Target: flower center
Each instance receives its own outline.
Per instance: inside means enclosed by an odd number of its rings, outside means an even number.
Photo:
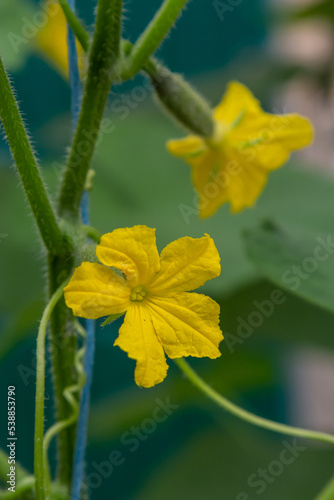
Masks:
[[[144,286],[143,285],[139,285],[131,289],[130,300],[133,301],[141,301],[146,297],[148,293]]]

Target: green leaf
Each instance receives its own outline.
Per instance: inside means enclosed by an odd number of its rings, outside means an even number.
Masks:
[[[310,19],[308,18],[321,17],[334,21],[334,5],[332,0],[323,0],[318,2],[314,5],[307,6],[306,8],[297,10],[292,13],[290,18],[292,21],[297,20]]]
[[[103,327],[111,323],[117,319],[125,314],[125,312],[118,314],[113,314],[108,317],[101,325]]]
[[[0,7],[0,39],[1,55],[7,68],[13,70],[19,69],[23,64],[30,52],[34,51],[34,40],[39,29],[34,22],[34,15],[36,8],[32,2],[27,0],[1,0]]]
[[[329,311],[334,313],[334,236],[332,232],[324,233],[319,230],[309,231],[305,234],[292,233],[272,222],[264,222],[260,226],[244,232],[244,238],[248,257],[265,277],[282,288],[300,297]]]

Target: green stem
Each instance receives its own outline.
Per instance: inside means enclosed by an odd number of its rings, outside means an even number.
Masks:
[[[331,479],[331,480],[320,493],[316,498],[315,500],[334,500],[334,478]]]
[[[79,395],[85,383],[85,374],[82,361],[85,353],[85,345],[76,353],[75,360],[75,367],[78,377],[78,382],[64,390],[64,397],[71,407],[72,413],[66,420],[58,421],[45,433],[44,438],[43,448],[45,468],[46,469],[45,476],[46,490],[49,490],[50,486],[50,477],[48,461],[48,450],[51,440],[62,431],[71,426],[77,421],[79,410],[79,401],[74,395],[75,393]],[[84,329],[82,335],[85,336],[85,333]]]
[[[119,55],[121,24],[122,0],[99,0],[97,14],[95,31],[90,54],[90,59],[88,72],[80,115],[67,166],[62,183],[59,198],[59,214],[66,215],[74,220],[78,220],[81,199],[87,175],[99,133],[99,129],[112,81],[117,77],[116,65],[118,61]]]
[[[63,254],[67,246],[53,211],[44,185],[30,144],[22,121],[18,107],[11,88],[10,83],[0,57],[0,118],[3,124],[10,148],[15,162],[26,194],[41,235],[44,242],[49,251],[54,253]]]
[[[205,137],[212,137],[215,127],[212,110],[205,100],[181,75],[173,73],[165,67],[151,58],[143,68],[143,70],[151,79],[155,93],[161,103],[167,111],[185,127],[195,134]]]
[[[67,279],[57,290],[51,298],[43,313],[38,332],[36,358],[37,356],[36,377],[36,394],[35,417],[34,459],[35,491],[36,500],[43,500],[48,497],[48,490],[46,486],[46,475],[48,472],[44,458],[43,444],[44,432],[44,409],[45,387],[45,344],[47,325],[53,310],[63,294],[63,289],[69,281]]]
[[[70,7],[67,0],[59,0],[59,3],[63,11],[68,23],[74,34],[84,51],[84,52],[88,52],[90,39],[89,35],[75,14]]]
[[[66,387],[73,385],[76,381],[76,376],[73,367],[77,345],[76,333],[73,326],[73,317],[66,305],[62,296],[55,308],[51,317],[50,326],[50,344],[53,375],[54,391],[56,402],[56,412],[57,420],[64,420],[68,418],[71,413],[71,409],[64,397],[64,391]],[[58,434],[58,475],[60,483],[68,487],[71,481],[71,466],[73,457],[75,438],[75,425]],[[62,258],[55,256],[49,256],[49,291],[50,297],[71,274],[74,266],[74,258],[71,253]]]
[[[156,51],[175,23],[181,12],[189,0],[165,0],[160,8],[157,12],[152,20],[135,44],[128,60],[127,70],[124,73],[124,78],[129,79],[139,72],[146,63],[151,55]]]
[[[292,427],[287,425],[278,423],[258,416],[241,408],[224,397],[207,384],[190,366],[184,359],[176,359],[175,362],[181,370],[195,386],[218,405],[227,411],[241,419],[256,426],[280,433],[297,437],[325,442],[334,445],[334,436],[326,433]]]

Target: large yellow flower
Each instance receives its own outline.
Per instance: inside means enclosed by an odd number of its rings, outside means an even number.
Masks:
[[[199,208],[201,217],[211,216],[224,203],[230,200],[232,212],[237,212],[254,204],[266,184],[269,172],[283,165],[288,159],[291,152],[308,145],[313,139],[313,130],[310,122],[297,114],[277,115],[267,113],[262,110],[258,101],[246,87],[237,82],[231,82],[222,101],[214,111],[215,131],[213,137],[208,139],[192,135],[180,140],[169,141],[167,147],[173,155],[184,158],[192,168],[192,179],[199,196]]]
[[[117,229],[103,236],[96,250],[97,257],[103,264],[84,262],[75,271],[69,283],[64,290],[66,303],[76,316],[92,319],[126,312],[125,319],[115,344],[128,353],[129,357],[136,360],[135,380],[139,386],[150,387],[162,381],[166,377],[168,366],[166,362],[165,353],[172,359],[187,356],[218,358],[220,354],[218,347],[223,337],[219,325],[219,305],[210,298],[198,293],[187,293],[220,274],[220,258],[213,240],[207,235],[198,239],[183,237],[167,245],[159,257],[156,245],[155,230],[144,226],[135,226],[131,228]]]

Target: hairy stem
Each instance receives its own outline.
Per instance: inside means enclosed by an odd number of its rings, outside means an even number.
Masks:
[[[71,413],[71,407],[65,399],[63,394],[66,387],[70,386],[76,383],[76,375],[73,369],[74,361],[77,345],[77,340],[75,331],[72,321],[72,316],[65,303],[63,297],[61,297],[54,309],[50,322],[50,345],[52,364],[54,392],[56,403],[56,412],[57,420],[64,420],[68,419]],[[75,435],[75,425],[63,430],[58,437],[58,477],[60,482],[69,487],[71,480],[71,466],[73,458]],[[72,254],[69,254],[64,257],[60,258],[56,256],[49,256],[49,294],[52,295],[71,274],[74,266],[74,258]]]
[[[152,20],[135,44],[128,60],[127,68],[124,72],[124,78],[131,78],[137,73],[138,73],[148,60],[151,55],[156,51],[175,23],[181,12],[189,0],[165,0],[160,8],[157,12]]]
[[[62,254],[68,246],[61,231],[52,208],[36,162],[29,140],[22,121],[18,107],[11,88],[10,83],[0,57],[0,116],[13,157],[16,165],[26,194],[33,214],[43,240],[50,252],[55,253]]]
[[[67,0],[59,0],[59,3],[63,11],[67,21],[69,25],[75,36],[85,52],[88,52],[89,46],[89,42],[90,38],[89,35],[71,8]]]
[[[112,81],[116,76],[116,65],[119,55],[121,20],[122,0],[99,0],[95,31],[91,49],[89,66],[80,115],[67,166],[62,183],[59,198],[59,213],[65,215],[73,220],[78,220],[81,199],[87,175],[99,133],[99,129]]]
[[[35,417],[34,459],[35,489],[36,500],[43,500],[48,497],[47,481],[48,469],[44,459],[43,443],[44,437],[44,409],[45,387],[45,344],[47,325],[53,310],[63,294],[63,289],[67,282],[61,284],[51,298],[45,309],[40,323],[37,340],[37,349],[36,354],[37,358],[36,377],[36,394]]]

